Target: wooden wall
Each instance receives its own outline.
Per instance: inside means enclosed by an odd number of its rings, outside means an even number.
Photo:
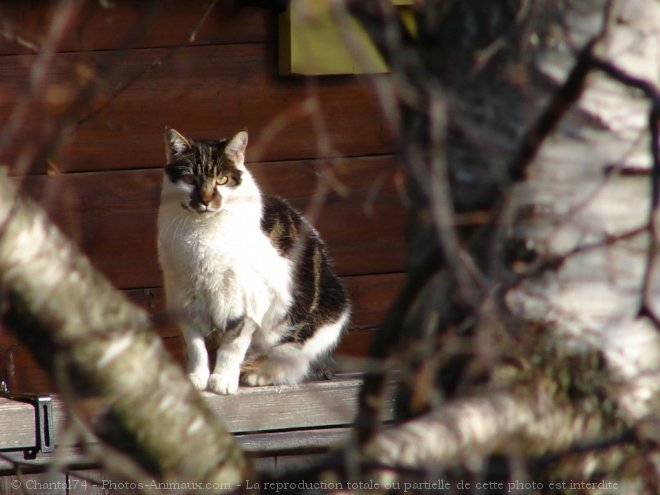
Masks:
[[[163,129],[166,124],[193,138],[221,138],[247,127],[250,134],[247,162],[264,191],[281,195],[305,212],[320,184],[340,184],[328,193],[316,224],[327,242],[336,266],[352,296],[354,308],[352,330],[337,352],[342,356],[363,356],[371,329],[376,325],[402,282],[405,256],[403,233],[406,214],[397,187],[394,148],[367,77],[283,78],[277,75],[275,14],[254,8],[235,10],[222,0],[209,12],[210,0],[156,2],[148,9],[145,2],[112,2],[113,7],[106,10],[93,1],[58,35],[57,26],[63,22],[53,12],[53,1],[16,1],[0,3],[0,105],[0,163],[6,164],[25,192],[45,206],[56,223],[72,238],[110,280],[128,296],[157,315],[163,312],[162,282],[156,256],[156,216],[164,156]],[[36,366],[29,353],[4,329],[0,328],[0,377],[13,391],[34,392],[54,391],[51,381]],[[158,328],[168,348],[181,358],[183,345],[175,328],[167,324]],[[55,53],[36,52],[48,36],[59,41]],[[59,143],[56,133],[63,130],[64,141],[44,154],[36,153],[48,142]]]

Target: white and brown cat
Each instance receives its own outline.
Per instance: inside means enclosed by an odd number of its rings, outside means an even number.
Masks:
[[[228,140],[192,140],[167,127],[165,134],[167,163],[165,167],[158,218],[158,248],[160,264],[163,272],[168,310],[176,316],[186,342],[189,376],[195,388],[223,394],[236,393],[240,382],[249,385],[288,384],[300,382],[334,349],[349,319],[349,305],[345,291],[331,265],[323,242],[314,228],[282,198],[262,194],[244,163],[248,134],[243,130]],[[205,341],[214,336],[219,341],[214,368],[210,369],[210,361]]]

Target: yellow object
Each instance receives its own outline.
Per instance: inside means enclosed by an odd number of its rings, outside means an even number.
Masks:
[[[284,75],[314,75],[380,73],[389,71],[385,62],[366,32],[354,18],[344,13],[335,11],[331,5],[331,0],[291,0],[289,10],[279,15],[279,74]],[[414,34],[414,20],[410,6],[413,0],[393,0],[406,27]]]

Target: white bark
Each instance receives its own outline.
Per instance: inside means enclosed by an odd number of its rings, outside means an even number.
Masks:
[[[399,111],[408,117],[401,129],[406,169],[411,179],[419,242],[411,250],[411,260],[435,240],[423,230],[434,230],[447,273],[436,272],[436,278],[451,279],[446,290],[433,278],[415,294],[417,307],[434,306],[438,322],[458,306],[450,324],[438,324],[437,333],[416,329],[407,322],[432,322],[417,315],[401,322],[410,338],[401,338],[393,354],[408,366],[410,355],[422,363],[416,376],[406,378],[407,393],[418,398],[426,393],[431,412],[375,436],[364,449],[370,459],[385,459],[392,465],[437,467],[475,465],[466,459],[514,450],[512,458],[557,455],[570,459],[572,449],[613,438],[648,421],[656,421],[660,395],[660,328],[639,310],[643,307],[650,232],[651,163],[648,95],[617,82],[593,63],[585,48],[595,42],[592,54],[656,88],[660,82],[659,61],[660,6],[657,2],[589,0],[558,2],[489,2],[449,0],[419,4],[422,43],[397,43],[394,28],[381,40],[396,72],[387,95],[399,98]],[[622,451],[644,452],[644,435],[610,458],[585,456],[589,463],[566,462],[573,476],[588,478],[597,468],[619,479],[635,480],[640,474],[627,469]],[[451,359],[452,352],[468,354],[472,365],[463,375],[464,388],[447,396],[432,393],[432,375]],[[447,250],[444,236],[453,219],[475,219],[473,227],[461,225],[462,246]],[[376,36],[384,8],[353,3]],[[479,373],[498,375],[510,359],[520,363],[505,380],[477,386]],[[447,212],[447,198],[438,196],[433,180],[445,180],[444,168],[453,179],[451,190],[454,211]],[[659,311],[660,275],[652,269],[648,309]],[[516,240],[534,256],[516,256]],[[587,63],[585,84],[567,85],[577,79]],[[458,294],[476,294],[449,308]],[[502,293],[506,311],[491,301]],[[651,486],[651,475],[636,490],[641,493]],[[461,325],[475,334],[453,335]],[[363,411],[376,402],[365,397]],[[426,349],[440,348],[433,357]]]
[[[210,483],[204,490],[211,492],[214,488],[235,489],[251,470],[238,447],[213,412],[208,409],[150,327],[146,313],[133,305],[93,268],[87,259],[52,225],[43,211],[32,202],[21,199],[4,172],[0,171],[0,307],[3,324],[27,344],[55,377],[63,394],[72,401],[73,410],[105,444],[131,457],[143,470],[158,480]],[[115,471],[122,467],[115,462],[107,468]]]
[[[487,452],[494,452],[506,455],[518,455],[524,447],[526,455],[538,455],[551,450],[568,449],[577,438],[581,441],[596,440],[603,432],[604,421],[592,421],[588,426],[580,421],[575,422],[577,414],[564,407],[559,407],[549,396],[541,397],[521,392],[517,393],[507,392],[454,401],[420,418],[382,432],[366,449],[365,453],[369,458],[386,464],[414,469],[438,469],[443,466],[451,466],[460,461],[464,462],[482,457]]]
[[[652,399],[660,393],[660,332],[650,320],[639,316],[650,231],[644,229],[649,217],[651,183],[650,176],[651,161],[649,123],[650,101],[642,94],[593,69],[582,96],[542,147],[529,169],[528,180],[513,192],[517,209],[537,212],[522,218],[516,228],[531,249],[544,259],[565,257],[564,263],[555,271],[531,278],[509,294],[509,301],[515,313],[524,317],[554,321],[558,340],[575,349],[597,348],[603,351],[613,372],[621,378],[615,388],[625,410],[634,421],[652,412]],[[641,78],[657,88],[660,81],[660,3],[634,0],[614,3],[608,21],[605,8],[580,10],[577,1],[565,14],[569,27],[554,34],[558,42],[537,59],[537,69],[558,84],[562,84],[575,61],[575,48],[594,37],[609,23],[602,40],[597,43],[595,53],[631,76]],[[660,272],[654,271],[652,278],[651,310],[660,310],[657,300],[660,295]],[[624,238],[617,242],[605,242],[618,236]],[[603,242],[603,247],[585,249]],[[625,236],[637,229],[638,235]]]

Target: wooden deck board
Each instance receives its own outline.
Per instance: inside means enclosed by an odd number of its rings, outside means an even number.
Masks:
[[[337,380],[306,383],[295,386],[265,387],[242,387],[235,396],[221,396],[205,392],[204,395],[209,405],[221,418],[230,431],[234,433],[306,428],[333,427],[350,424],[353,420],[357,396],[361,382],[359,379],[341,379]]]
[[[314,429],[299,431],[286,431],[235,435],[235,440],[248,455],[255,457],[269,457],[292,453],[312,453],[326,450],[343,442],[350,438],[351,428],[345,427],[338,428]],[[97,467],[100,463],[78,446],[61,446],[54,453],[40,454],[33,460],[25,460],[22,452],[14,451],[0,452],[0,476],[13,473],[17,465],[21,466],[25,472],[37,472],[46,471],[55,461],[59,465],[67,467],[67,471],[74,470],[91,469]]]
[[[0,451],[4,449],[21,449],[34,447],[36,440],[35,415],[34,407],[32,405],[7,399],[0,397]]]
[[[235,396],[221,396],[209,393],[202,393],[207,405],[220,416],[229,431],[235,434],[236,441],[248,452],[259,455],[273,455],[284,452],[319,451],[347,438],[357,409],[357,397],[362,381],[357,377],[345,376],[329,381],[311,382],[294,386],[241,388]],[[7,452],[2,450],[34,447],[34,411],[32,406],[0,398],[0,453],[7,458],[0,457],[0,474],[12,471],[16,467],[11,461],[24,463],[26,470],[43,470],[55,459],[72,468],[81,469],[98,464],[74,445],[62,443],[66,426],[66,404],[58,397],[53,397],[53,415],[56,447],[53,453],[38,455],[36,459],[28,461],[24,460],[21,452]],[[391,418],[392,404],[390,399],[387,419]]]

